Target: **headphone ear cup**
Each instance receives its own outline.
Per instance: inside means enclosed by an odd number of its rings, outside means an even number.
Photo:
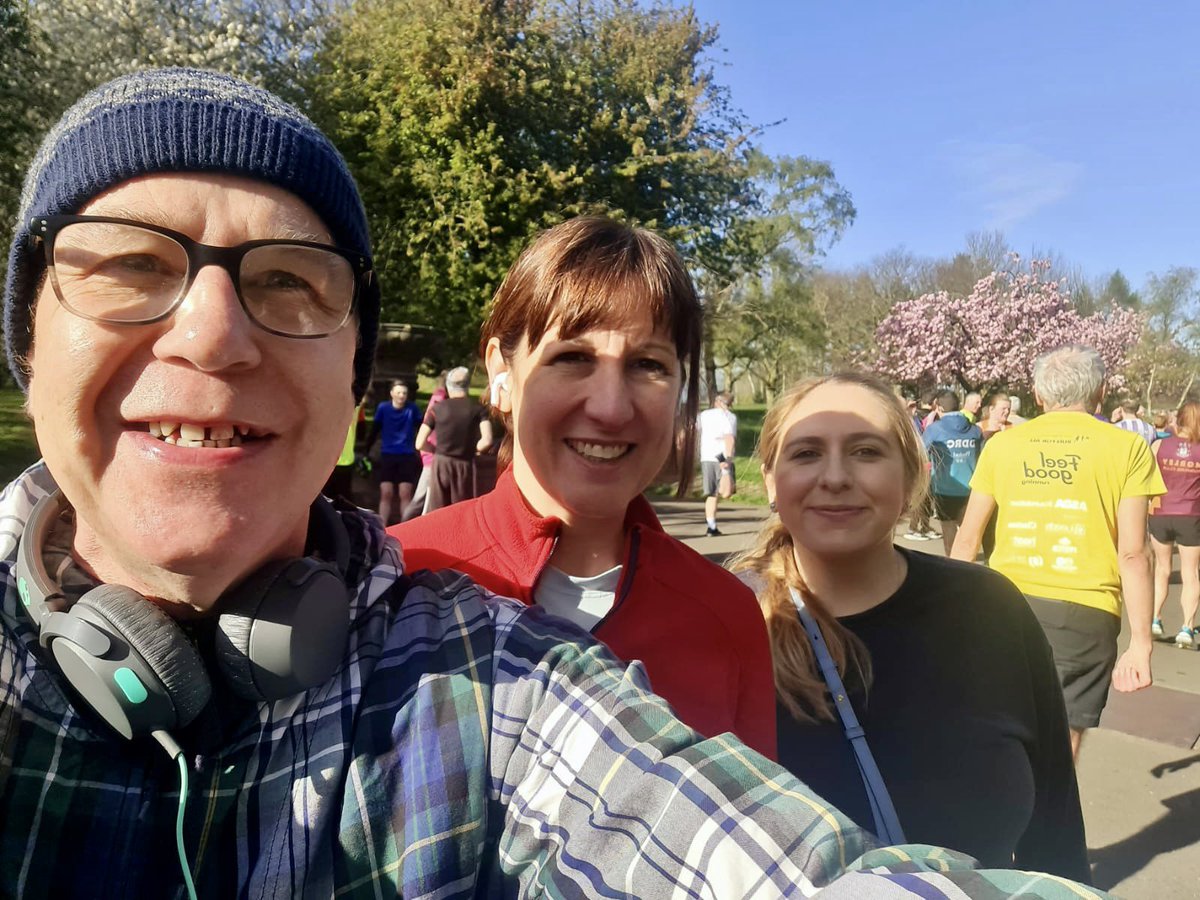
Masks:
[[[216,637],[217,662],[226,680],[238,695],[251,700],[272,701],[291,696],[326,682],[342,663],[349,629],[350,614],[347,589],[337,567],[310,558],[269,563],[223,599]]]
[[[173,708],[177,722],[158,723],[144,730],[188,725],[201,711],[211,698],[211,682],[198,652],[178,625],[158,607],[132,589],[119,585],[101,585],[88,592],[72,607],[70,615],[84,619],[120,637],[128,647],[129,657],[120,661],[121,666],[139,676],[139,681],[150,680],[144,686],[149,694],[165,695]],[[72,684],[110,724],[114,724],[101,704],[95,703],[89,695],[89,687],[69,677]],[[137,668],[145,669],[148,677]]]

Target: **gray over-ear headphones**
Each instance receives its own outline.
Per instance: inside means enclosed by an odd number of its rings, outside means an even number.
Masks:
[[[49,576],[42,560],[43,548],[66,502],[59,490],[37,502],[22,536],[14,569],[21,604],[67,682],[91,709],[125,738],[186,726],[206,707],[212,692],[208,671],[188,636],[167,614],[131,588],[114,584],[99,585],[71,605]],[[225,680],[238,695],[253,700],[275,701],[326,682],[342,661],[349,628],[349,594],[343,578],[349,562],[349,541],[339,516],[328,501],[319,497],[310,508],[309,539],[335,558],[334,565],[311,557],[270,562],[220,599],[216,638],[217,664]]]

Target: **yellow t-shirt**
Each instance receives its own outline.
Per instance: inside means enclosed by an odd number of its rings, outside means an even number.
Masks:
[[[354,416],[350,424],[344,444],[342,452],[336,464],[338,467],[353,465],[355,462],[355,448],[357,432],[357,427],[362,414],[363,407],[361,404],[354,410]]]
[[[989,564],[1012,580],[1026,594],[1078,603],[1120,615],[1121,593],[1117,551],[1117,511],[1120,500],[1127,497],[1161,495],[1167,491],[1146,440],[1082,412],[1060,411],[1044,414],[1016,428],[997,433],[985,444],[970,488],[995,498],[998,509],[996,545]]]

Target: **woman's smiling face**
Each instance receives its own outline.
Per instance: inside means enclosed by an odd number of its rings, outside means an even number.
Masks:
[[[535,346],[522,345],[510,360],[503,360],[496,339],[488,345],[488,372],[493,378],[501,371],[509,371],[504,403],[511,404],[514,476],[525,498],[540,515],[557,517],[570,524],[585,520],[622,523],[628,504],[651,484],[668,459],[675,438],[682,369],[670,334],[655,326],[649,316],[628,326],[599,327],[565,339],[553,325]]]
[[[775,501],[781,520],[792,536],[798,554],[822,559],[861,554],[879,544],[891,544],[893,528],[904,510],[909,491],[902,452],[881,399],[859,384],[831,381],[814,388],[797,403],[783,424],[782,437],[771,470],[764,473],[769,497]]]

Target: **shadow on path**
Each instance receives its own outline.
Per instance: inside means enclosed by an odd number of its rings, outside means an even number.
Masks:
[[[1157,856],[1200,842],[1200,787],[1161,801],[1168,811],[1136,833],[1118,842],[1089,852],[1089,858],[1092,864],[1094,885],[1103,890],[1108,890],[1145,867]],[[1194,760],[1181,760],[1189,764]]]
[[[1195,764],[1200,763],[1200,754],[1194,756],[1158,765],[1154,767],[1150,770],[1152,775],[1156,778],[1162,778],[1164,774],[1180,771],[1186,769]]]

